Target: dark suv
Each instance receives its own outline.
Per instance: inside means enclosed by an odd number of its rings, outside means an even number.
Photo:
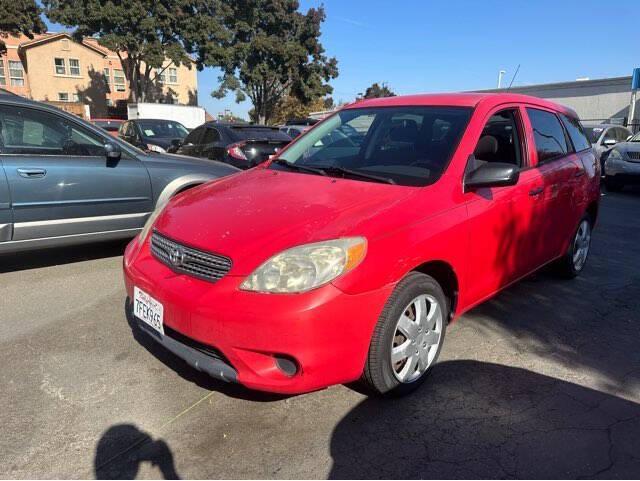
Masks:
[[[118,137],[141,149],[161,153],[165,153],[171,150],[172,147],[179,145],[188,134],[189,130],[183,125],[177,121],[161,119],[136,119],[125,121],[120,127],[118,133]]]
[[[291,141],[291,137],[282,132],[276,127],[249,124],[208,122],[190,132],[178,149],[176,153],[221,161],[235,166],[242,169],[250,168],[264,161]]]
[[[111,136],[101,129],[73,115],[42,103],[27,100],[15,95],[0,94],[0,253],[99,240],[133,237],[143,226],[147,217],[158,205],[163,204],[176,193],[216,178],[234,173],[238,170],[226,164],[179,156],[146,153]]]

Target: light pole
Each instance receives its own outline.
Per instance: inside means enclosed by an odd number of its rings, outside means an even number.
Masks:
[[[500,70],[498,76],[497,84],[497,88],[500,90],[503,77],[506,73],[506,71],[504,70]]]

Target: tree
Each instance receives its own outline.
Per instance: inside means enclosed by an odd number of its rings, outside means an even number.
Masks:
[[[391,91],[389,87],[383,82],[380,86],[378,83],[374,83],[366,89],[364,96],[365,99],[373,98],[392,97],[396,95],[395,93]]]
[[[225,17],[225,25],[234,34],[228,63],[223,69],[219,88],[211,94],[217,98],[222,98],[230,91],[235,92],[237,103],[248,97],[253,104],[253,120],[262,123],[271,122],[278,102],[287,95],[297,98],[304,105],[333,91],[326,82],[338,75],[336,58],[328,58],[320,41],[320,27],[325,18],[324,8],[311,8],[304,14],[298,11],[299,5],[298,0],[236,0],[230,3],[230,10]]]
[[[200,69],[204,61],[199,56],[206,47],[209,62],[222,55],[214,46],[225,32],[220,21],[218,8],[222,9],[219,0],[43,0],[47,15],[51,20],[67,26],[75,26],[74,37],[80,39],[86,36],[97,36],[99,44],[115,52],[120,59],[130,90],[130,98],[133,102],[144,101],[152,85],[162,72],[172,64],[179,66],[183,64],[191,67],[192,61],[188,54],[193,53],[197,54],[196,65]]]
[[[325,99],[318,97],[310,102],[305,104],[295,97],[291,96],[284,96],[277,104],[271,119],[274,124],[284,124],[287,120],[296,119],[302,119],[307,117],[312,112],[322,111],[325,110]]]
[[[21,33],[29,38],[33,40],[33,34],[46,31],[46,27],[41,18],[42,9],[36,4],[35,0],[0,0],[0,54],[6,53],[6,45],[2,38],[6,38],[10,35],[18,37]]]

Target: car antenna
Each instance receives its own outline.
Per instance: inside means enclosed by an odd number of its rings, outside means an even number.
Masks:
[[[518,64],[517,68],[512,78],[508,88],[507,87],[507,91],[510,90],[511,87],[518,73],[520,68],[520,64]]]

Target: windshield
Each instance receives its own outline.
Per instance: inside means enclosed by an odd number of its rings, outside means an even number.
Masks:
[[[139,121],[139,125],[144,136],[152,138],[185,138],[189,131],[181,124],[175,121],[159,120],[145,120],[143,121]]]
[[[584,130],[590,143],[593,144],[597,143],[597,142],[601,135],[604,130],[604,128],[600,127],[585,127]]]
[[[630,142],[640,142],[640,132],[639,132],[634,135],[634,136],[629,139]]]
[[[420,107],[386,107],[346,109],[335,114],[300,138],[279,156],[280,162],[271,165],[275,169],[286,169],[288,164],[302,172],[317,169],[331,175],[339,172],[342,176],[362,180],[384,179],[390,183],[409,186],[424,186],[434,183],[442,174],[455,150],[471,116],[472,108],[424,106]]]

